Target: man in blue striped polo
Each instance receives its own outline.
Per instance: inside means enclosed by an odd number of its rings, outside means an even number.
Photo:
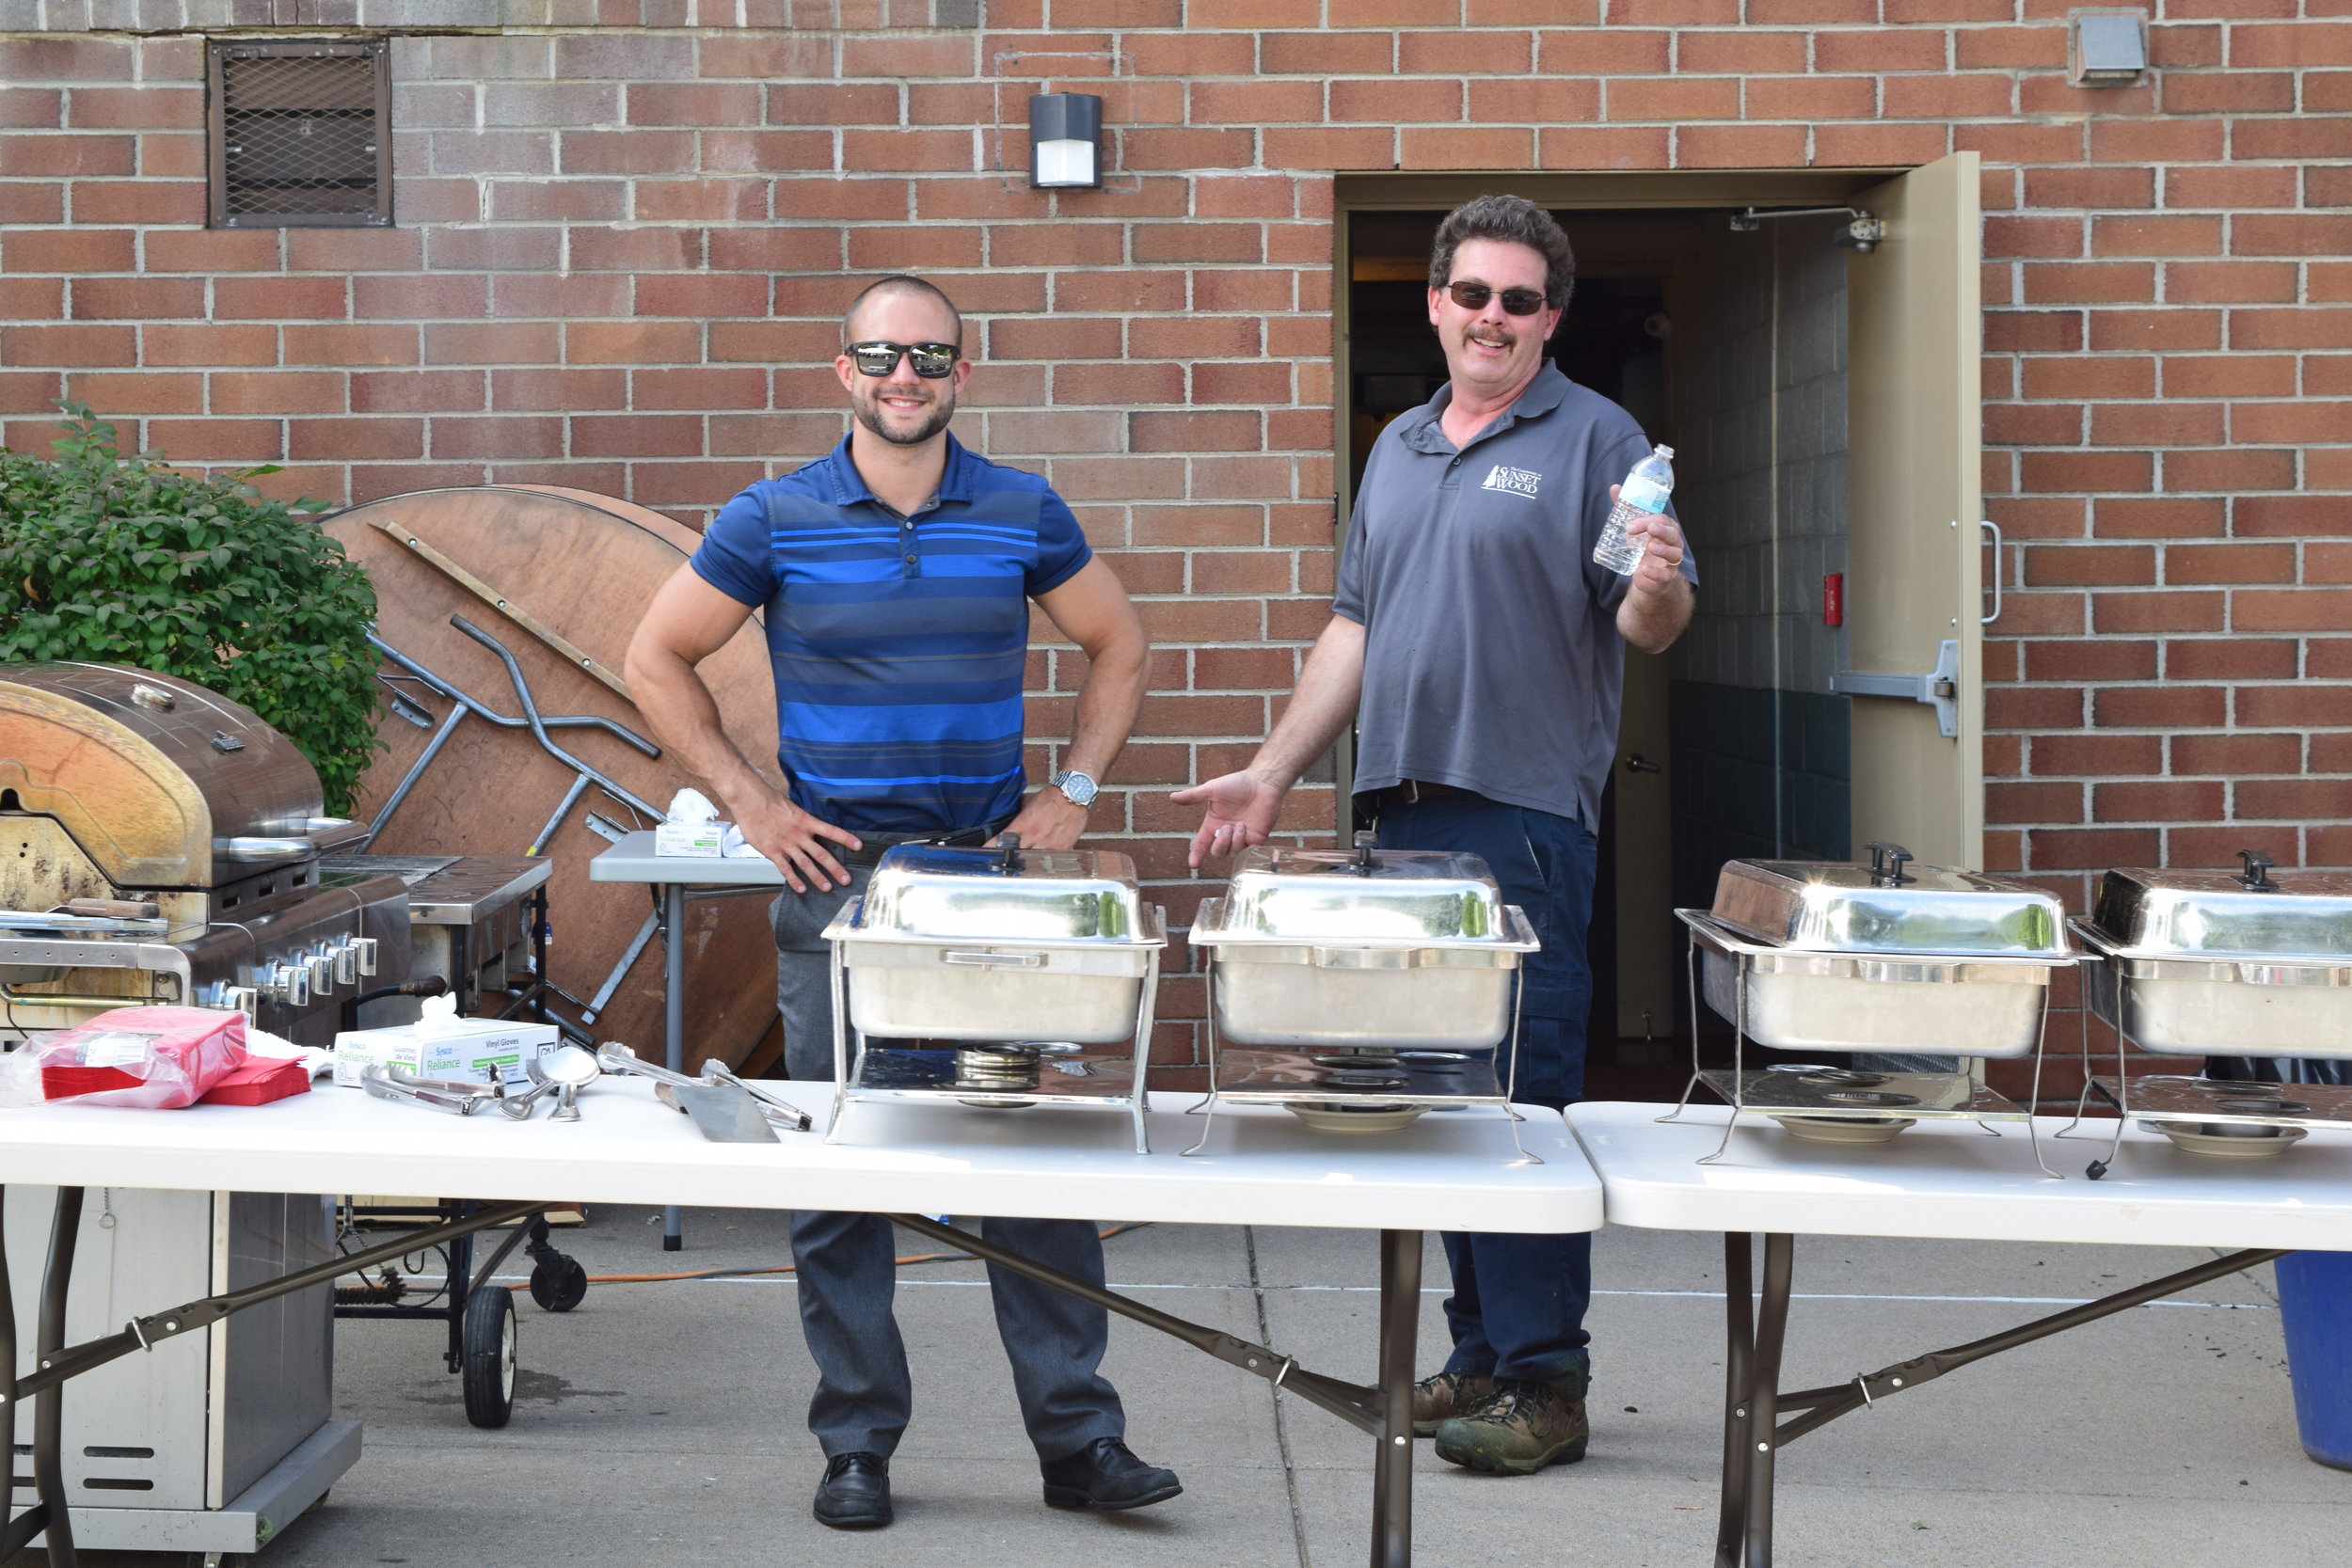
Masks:
[[[661,588],[632,642],[626,670],[640,706],[672,753],[703,780],[749,841],[780,868],[790,890],[773,907],[787,1069],[794,1079],[832,1079],[832,998],[822,928],[865,882],[883,848],[909,841],[980,845],[1009,828],[1026,847],[1070,848],[1084,831],[1097,784],[1126,741],[1145,689],[1148,641],[1118,578],[1091,551],[1071,510],[1041,478],[976,456],[946,432],[973,364],[962,356],[961,314],[937,286],[903,274],[877,280],[851,304],[835,366],[854,416],[849,436],[830,453],[786,477],[755,483],[723,507],[691,562]],[[890,1305],[895,1278],[893,1229],[876,1213],[796,1212],[792,1230],[804,1335],[820,1374],[809,1418],[827,1458],[814,1514],[834,1528],[877,1528],[892,1520],[887,1465],[911,1415],[911,1375]],[[1108,1337],[1104,1309],[991,1267],[995,1314],[1052,1507],[1133,1509],[1177,1496],[1178,1478],[1129,1451],[1120,1397],[1097,1369]],[[1025,798],[1022,696],[1031,599],[1089,658],[1065,768]],[[696,669],[762,607],[779,707],[781,789],[735,747]],[[1102,1245],[1089,1222],[989,1218],[984,1234],[1052,1267],[1101,1284]]]

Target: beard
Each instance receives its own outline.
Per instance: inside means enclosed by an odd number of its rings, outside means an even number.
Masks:
[[[893,445],[911,447],[927,443],[948,426],[956,410],[952,390],[937,396],[914,428],[892,427],[880,402],[880,393],[861,388],[851,398],[852,414],[862,425],[878,437]]]

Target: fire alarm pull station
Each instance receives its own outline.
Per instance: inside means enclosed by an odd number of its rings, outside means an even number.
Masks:
[[[1822,621],[1824,626],[1834,627],[1842,626],[1844,606],[1844,581],[1842,573],[1830,573],[1824,577],[1822,606]]]

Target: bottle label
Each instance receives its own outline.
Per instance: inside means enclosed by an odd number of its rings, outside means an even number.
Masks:
[[[1662,513],[1666,507],[1669,492],[1667,488],[1644,476],[1630,474],[1620,487],[1619,503],[1651,515]]]

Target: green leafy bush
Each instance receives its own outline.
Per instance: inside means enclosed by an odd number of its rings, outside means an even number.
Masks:
[[[79,404],[63,404],[68,415],[49,460],[0,449],[0,661],[80,660],[142,668],[181,676],[244,705],[288,736],[316,768],[330,813],[347,813],[355,784],[376,748],[376,657],[366,640],[377,605],[365,573],[305,513],[319,503],[266,499],[248,483],[270,466],[203,479],[168,468],[160,453],[119,454],[116,428]]]

